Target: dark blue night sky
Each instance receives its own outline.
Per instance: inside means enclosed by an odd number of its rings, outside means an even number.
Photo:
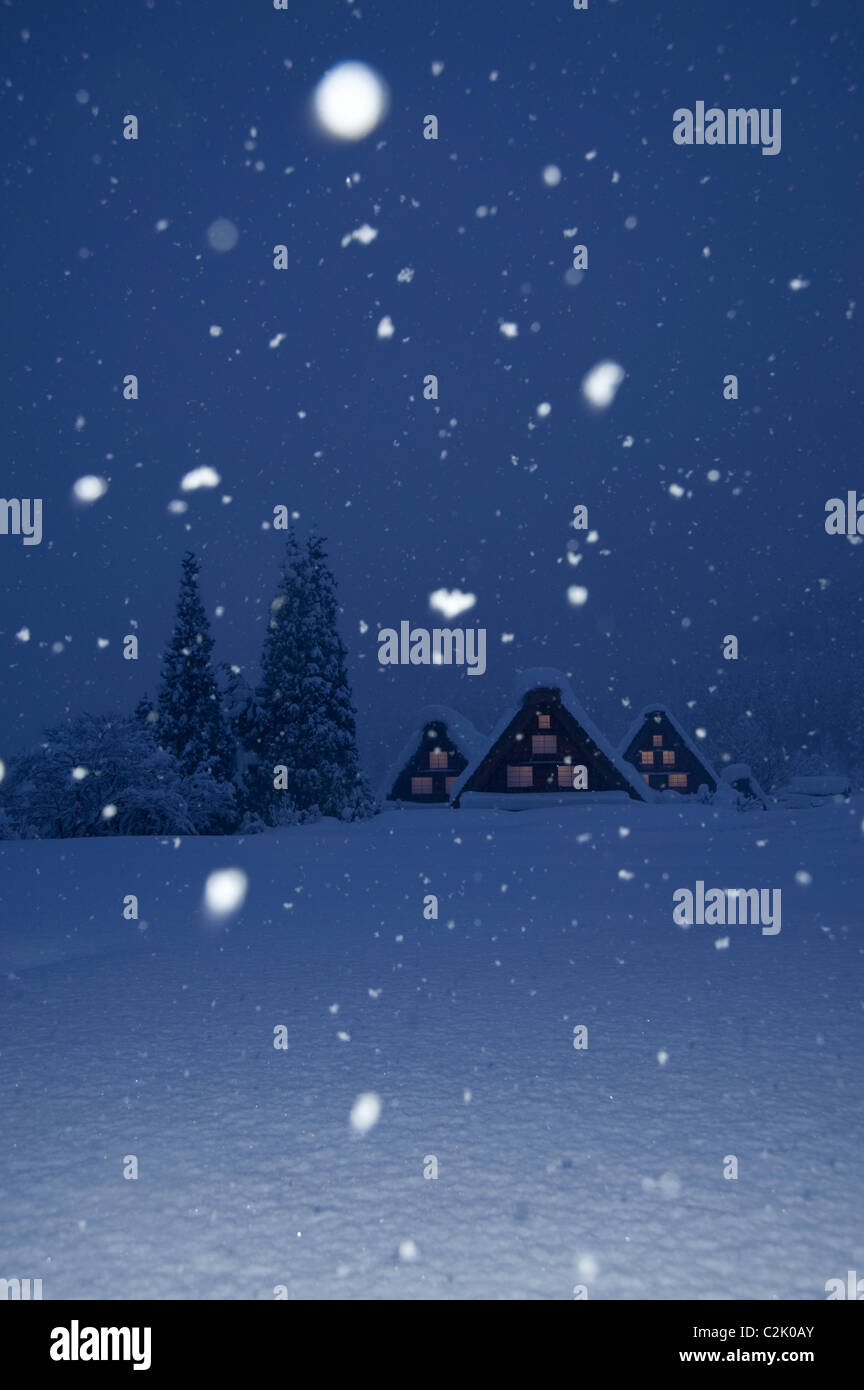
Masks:
[[[220,659],[254,674],[285,538],[263,525],[280,503],[323,531],[339,586],[362,753],[370,772],[391,759],[418,705],[445,700],[488,729],[507,703],[516,669],[558,665],[614,741],[648,699],[685,703],[710,727],[711,685],[732,686],[744,704],[757,676],[787,685],[803,667],[839,671],[861,641],[860,549],[824,532],[825,500],[861,486],[855,177],[859,169],[860,10],[850,3],[594,0],[580,13],[565,0],[501,4],[293,3],[281,13],[267,0],[16,4],[0,8],[0,70],[6,171],[3,182],[2,495],[44,499],[43,543],[0,535],[2,706],[6,754],[69,713],[131,708],[157,684],[160,654],[170,634],[183,550],[196,550]],[[488,672],[379,667],[376,633],[405,619],[431,627],[428,595],[443,585],[478,595],[463,622],[489,631]],[[306,105],[321,75],[343,58],[369,62],[389,83],[390,115],[367,140],[326,144],[311,130]],[[672,111],[697,103],[782,109],[782,151],[674,144]],[[578,390],[587,370],[609,356],[628,373],[610,409],[589,414]],[[599,535],[575,570],[564,560],[577,503]],[[201,464],[217,469],[220,486],[189,494],[185,514],[170,513],[184,474]],[[206,229],[219,216],[237,223],[239,243],[223,255],[208,247]],[[92,473],[110,481],[104,498],[83,508],[71,498],[74,480]],[[575,242],[589,246],[589,269],[577,286],[565,282]],[[740,637],[738,665],[720,658],[726,633]],[[139,636],[140,661],[122,661],[122,636]],[[341,239],[366,223],[379,233],[369,245]],[[725,374],[740,376],[740,400],[723,400]],[[139,376],[140,400],[121,398],[125,374]],[[438,375],[439,401],[422,399],[425,374]],[[138,141],[121,138],[127,113],[140,120]],[[423,140],[425,114],[439,118],[439,140]],[[565,598],[574,581],[589,589],[581,608]],[[288,246],[288,270],[273,269],[275,244]],[[558,186],[543,183],[545,166],[561,168]],[[393,337],[375,332],[390,315]]]

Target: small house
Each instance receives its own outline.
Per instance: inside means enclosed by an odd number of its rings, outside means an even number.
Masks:
[[[479,754],[465,768],[453,790],[453,806],[499,807],[516,811],[546,804],[580,804],[587,800],[654,800],[640,777],[616,752],[578,703],[565,676],[557,670],[542,668],[524,672],[517,683],[517,703],[501,719]]]
[[[662,705],[651,704],[642,711],[621,742],[619,752],[654,791],[672,790],[684,795],[697,793],[702,785],[712,793],[716,791],[718,778],[704,754],[699,750],[669,709]]]
[[[393,765],[384,777],[380,792],[380,800],[420,806],[448,805],[455,782],[470,760],[484,744],[484,740],[471,723],[457,712],[445,706],[431,704],[420,711],[411,734]]]

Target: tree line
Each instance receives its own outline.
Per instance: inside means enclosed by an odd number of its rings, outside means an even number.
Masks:
[[[83,715],[48,729],[35,746],[12,761],[0,786],[0,838],[59,838],[121,834],[243,834],[332,815],[347,821],[369,818],[378,808],[359,767],[353,700],[347,674],[347,652],[338,630],[336,585],[317,531],[301,542],[293,531],[289,535],[278,589],[270,608],[257,687],[247,687],[238,668],[213,663],[214,644],[199,588],[200,563],[190,550],[184,555],[174,630],[163,659],[156,700],[145,697],[130,716]]]

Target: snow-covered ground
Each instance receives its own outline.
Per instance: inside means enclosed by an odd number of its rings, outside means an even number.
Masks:
[[[825,1299],[825,1281],[863,1268],[860,923],[863,803],[814,810],[740,814],[690,806],[590,806],[564,811],[386,813],[363,825],[316,824],[246,839],[13,842],[0,844],[0,946],[2,1146],[0,1161],[0,1277],[42,1278],[44,1298],[269,1298],[284,1284],[289,1298],[570,1299],[581,1283],[591,1299]],[[700,880],[708,886],[781,888],[783,928],[676,926],[671,894]],[[249,876],[248,899],[227,925],[208,924],[200,905],[209,872],[236,865]],[[378,1124],[360,1136],[348,1124],[354,1099],[371,1090],[383,1101]],[[123,919],[124,895],[139,895],[140,921]],[[439,919],[423,918],[425,894],[438,895]],[[575,1026],[588,1025],[588,1049],[573,1048]],[[139,1179],[123,1179],[125,1156],[137,1156]],[[273,1048],[277,1025],[287,1028],[287,1051]],[[722,1176],[730,1155],[740,1164],[737,1181]]]

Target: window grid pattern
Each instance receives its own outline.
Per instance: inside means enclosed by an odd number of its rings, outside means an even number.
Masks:
[[[555,755],[557,752],[557,736],[553,734],[536,734],[532,736],[532,756]]]
[[[533,787],[533,767],[529,765],[507,765],[507,789],[521,789]]]

